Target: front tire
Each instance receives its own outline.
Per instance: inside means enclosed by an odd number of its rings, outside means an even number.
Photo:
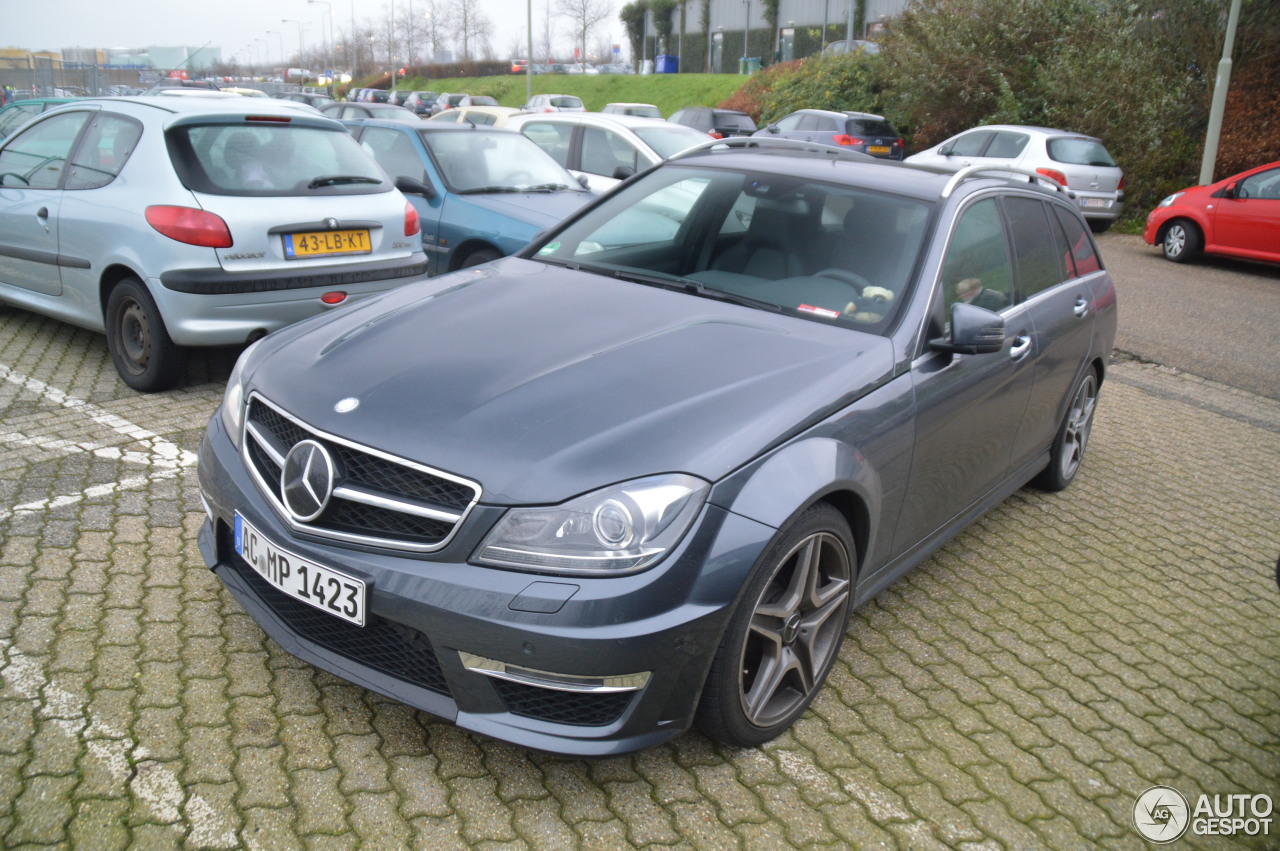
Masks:
[[[501,256],[497,251],[490,249],[478,249],[467,256],[462,262],[459,267],[461,269],[469,268],[489,262],[496,259]]]
[[[709,737],[735,746],[752,747],[773,739],[791,726],[820,691],[842,645],[850,613],[856,551],[847,520],[829,504],[819,503],[798,516],[779,533],[754,567],[744,593],[717,650],[698,709],[698,725]]]
[[[1178,263],[1184,263],[1193,259],[1201,250],[1203,243],[1203,238],[1197,226],[1184,220],[1178,219],[1170,223],[1166,229],[1162,244],[1163,253],[1166,259]]]
[[[1099,388],[1096,372],[1091,367],[1077,384],[1069,407],[1051,448],[1049,465],[1033,480],[1033,485],[1045,491],[1056,492],[1063,490],[1074,480],[1083,458],[1091,432]]]
[[[127,386],[142,392],[154,392],[169,388],[177,382],[183,366],[182,350],[171,340],[155,302],[147,288],[137,278],[125,278],[117,283],[108,297],[106,308],[106,330],[109,350],[118,373]]]

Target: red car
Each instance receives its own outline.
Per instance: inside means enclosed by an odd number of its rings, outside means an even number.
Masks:
[[[1201,252],[1247,259],[1280,262],[1280,162],[1274,162],[1241,173],[1210,185],[1191,187],[1168,196],[1149,214],[1143,237],[1148,244],[1161,246],[1165,257],[1173,262],[1188,262]]]

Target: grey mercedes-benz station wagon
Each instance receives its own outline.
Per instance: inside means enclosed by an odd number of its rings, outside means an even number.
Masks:
[[[243,352],[201,448],[200,479],[209,519],[198,538],[204,558],[263,629],[292,653],[328,671],[488,736],[559,754],[602,757],[652,746],[696,724],[719,741],[755,746],[788,729],[819,692],[843,642],[851,612],[1023,484],[1061,490],[1078,474],[1116,329],[1116,294],[1078,208],[1029,174],[972,170],[946,176],[825,148],[754,139],[682,154],[624,184],[512,257],[403,287],[345,310],[279,330]]]

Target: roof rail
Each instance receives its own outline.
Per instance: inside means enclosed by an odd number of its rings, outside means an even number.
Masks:
[[[1069,197],[1075,197],[1068,189],[1045,175],[1026,169],[1007,166],[978,164],[966,166],[954,173],[942,191],[940,197],[944,199],[949,198],[956,188],[963,182],[981,174],[986,174],[992,177],[1015,175],[1028,178],[1028,182],[1034,184],[1041,184],[1048,188],[1065,194]]]
[[[701,154],[729,149],[747,149],[752,148],[812,152],[862,162],[884,162],[884,160],[859,152],[846,150],[831,146],[794,139],[747,136],[711,140],[684,150],[670,157],[667,161],[674,161]]]

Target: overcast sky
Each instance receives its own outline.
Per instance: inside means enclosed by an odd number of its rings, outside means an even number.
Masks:
[[[273,63],[278,63],[281,41],[287,56],[296,53],[298,46],[298,24],[281,22],[283,18],[302,21],[308,52],[321,44],[321,28],[326,6],[299,0],[219,0],[213,4],[180,0],[92,0],[2,0],[0,47],[58,50],[67,47],[131,48],[158,45],[218,46],[227,60],[260,37],[265,41]],[[524,41],[527,5],[519,0],[479,0],[481,10],[495,26],[493,46],[498,58],[505,58],[514,40]],[[331,0],[335,31],[350,30],[352,9],[351,0]],[[383,4],[361,0],[354,3],[357,28],[382,15]],[[614,43],[622,41],[622,25],[614,14],[593,35],[592,42],[609,35]],[[552,20],[553,42],[567,48],[571,43],[568,20],[561,17]],[[548,0],[533,0],[535,41],[542,33]],[[397,11],[406,13],[412,2],[397,0]],[[427,4],[418,3],[418,15]],[[267,31],[281,32],[280,39]],[[559,4],[550,0],[553,9]]]

